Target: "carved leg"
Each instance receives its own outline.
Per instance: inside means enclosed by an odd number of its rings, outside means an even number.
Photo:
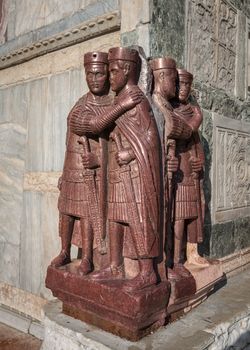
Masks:
[[[122,224],[115,222],[111,222],[109,223],[110,243],[110,253],[111,265],[111,269],[116,269],[121,266],[123,266],[123,254],[122,256],[123,248],[123,244],[124,228]]]
[[[123,244],[124,226],[119,223],[109,221],[110,251],[110,267],[96,272],[91,274],[91,278],[97,280],[113,279],[117,279],[124,278],[124,266],[122,253],[123,249]]]
[[[92,271],[92,263],[93,243],[93,233],[91,225],[89,221],[90,220],[84,219],[86,218],[81,218],[80,223],[81,227],[82,245],[82,259],[78,269],[79,274],[84,275],[85,275]]]
[[[181,276],[182,277],[186,277],[190,276],[190,272],[183,266],[182,256],[182,249],[184,236],[185,222],[184,220],[176,220],[174,224],[174,265],[169,277],[175,279]]]
[[[176,220],[174,224],[174,265],[178,265],[181,264],[181,260],[182,246],[184,234],[184,220]]]
[[[51,265],[51,266],[55,267],[59,267],[67,264],[71,262],[70,252],[71,246],[71,242],[73,231],[75,218],[71,216],[63,214],[60,214],[61,216],[60,230],[61,242],[62,249],[58,256],[52,260]]]

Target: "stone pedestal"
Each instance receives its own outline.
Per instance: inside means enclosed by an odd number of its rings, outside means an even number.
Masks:
[[[186,263],[185,265],[186,269],[190,271],[191,275],[190,277],[183,278],[179,280],[171,280],[171,292],[170,299],[168,307],[168,313],[170,317],[170,322],[178,318],[185,313],[189,312],[193,308],[200,304],[202,302],[211,294],[215,287],[219,287],[220,284],[223,285],[223,281],[225,277],[222,271],[222,267],[220,263],[215,263],[205,267],[202,267]]]
[[[149,287],[137,292],[130,293],[123,290],[122,287],[123,280],[95,281],[88,277],[83,277],[76,274],[76,264],[75,262],[60,268],[48,267],[46,282],[46,286],[52,290],[54,296],[58,297],[63,303],[63,309],[64,313],[101,328],[112,333],[131,340],[135,341],[164,325],[166,317],[166,310],[169,298],[169,282],[162,282],[157,285]]]

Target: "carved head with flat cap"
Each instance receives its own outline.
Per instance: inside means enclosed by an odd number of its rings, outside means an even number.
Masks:
[[[176,93],[177,72],[176,68],[176,64],[175,60],[169,57],[165,57],[163,58],[159,58],[153,59],[150,63],[151,67],[153,71],[154,79],[154,92],[159,94],[167,100],[169,100],[175,97]]]
[[[118,94],[122,90],[126,87],[137,84],[139,56],[138,52],[136,50],[127,48],[116,47],[110,49],[108,55],[109,66],[110,80],[111,89]]]
[[[89,52],[84,55],[84,65],[87,84],[90,91],[95,95],[102,96],[100,95],[108,94],[109,90],[108,69],[108,54],[104,52]]]
[[[184,69],[177,69],[178,73],[179,81],[179,88],[178,97],[181,103],[183,103],[187,102],[191,92],[192,83],[193,79],[193,75],[186,70]]]

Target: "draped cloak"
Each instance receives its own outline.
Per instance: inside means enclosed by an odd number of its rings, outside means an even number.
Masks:
[[[137,191],[141,194],[141,210],[143,234],[144,253],[137,251],[131,254],[130,258],[145,257],[143,258],[156,257],[159,255],[159,221],[160,211],[159,207],[160,187],[160,145],[158,132],[155,120],[150,106],[148,101],[145,96],[141,102],[132,109],[122,114],[115,122],[119,131],[131,147],[134,153],[136,161],[138,165],[141,191]],[[92,122],[89,126],[90,132],[99,135],[105,130],[114,126],[113,120],[114,116],[106,114],[105,118],[92,116],[91,118]],[[98,128],[95,126],[92,131],[90,126],[95,124],[94,119],[101,121]],[[139,86],[133,86],[133,89],[140,91]],[[127,92],[121,91],[118,98]],[[89,116],[83,117],[82,122],[87,123],[85,119]],[[131,226],[130,222],[127,223]]]

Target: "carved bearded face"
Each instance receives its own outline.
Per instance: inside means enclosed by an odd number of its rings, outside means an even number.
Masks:
[[[109,65],[110,83],[112,91],[116,92],[117,93],[123,89],[127,83],[128,80],[129,64],[130,63],[117,61],[111,61]]]
[[[179,79],[179,93],[178,95],[180,102],[184,103],[185,102],[186,102],[189,96],[191,91],[192,81],[186,77],[184,76],[180,76]]]
[[[176,93],[176,89],[177,71],[174,69],[163,69],[158,73],[159,75],[159,81],[162,93],[164,97],[168,100],[175,97]]]
[[[108,70],[107,65],[94,63],[95,64],[88,64],[85,68],[86,79],[89,90],[95,95],[103,95],[103,94],[108,92],[109,88],[108,74]]]

